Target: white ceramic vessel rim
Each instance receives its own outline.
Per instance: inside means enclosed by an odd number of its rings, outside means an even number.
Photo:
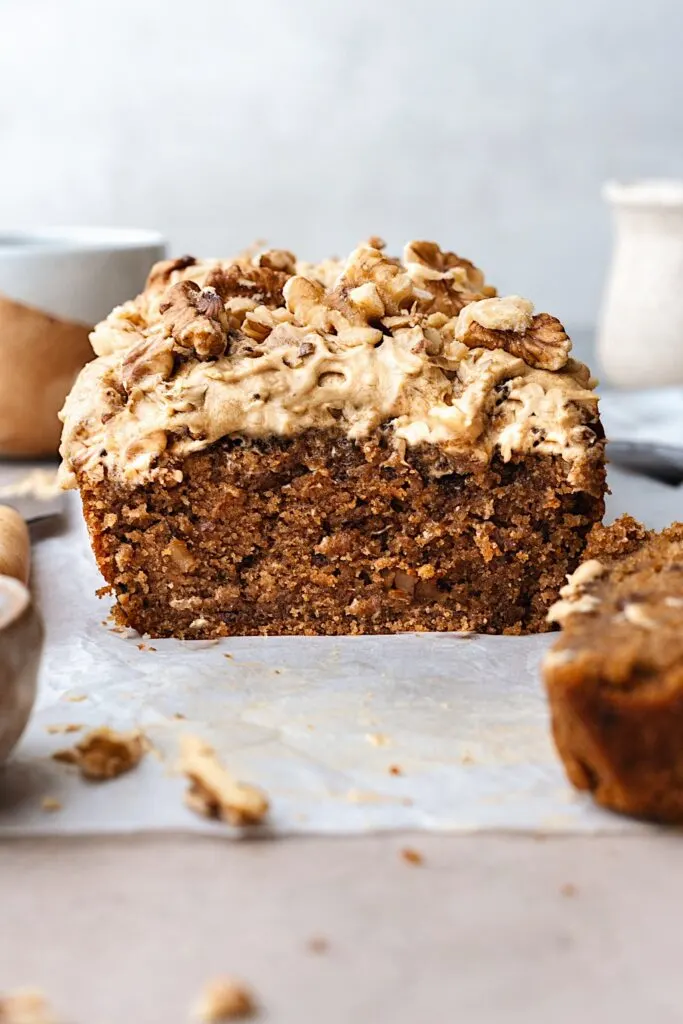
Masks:
[[[609,181],[603,187],[604,198],[617,205],[629,207],[654,208],[683,208],[683,180],[671,179],[645,179],[628,183],[623,183],[615,181]]]
[[[14,259],[29,259],[34,256],[53,255],[64,253],[81,253],[127,251],[165,246],[165,238],[158,232],[146,229],[97,227],[50,227],[27,230],[0,230],[0,258],[10,256]]]

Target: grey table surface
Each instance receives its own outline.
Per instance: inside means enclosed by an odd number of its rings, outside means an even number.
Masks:
[[[683,1020],[683,993],[679,941],[683,877],[679,836],[654,833],[650,836],[546,839],[492,834],[466,837],[396,836],[233,843],[204,838],[10,841],[0,846],[0,987],[39,984],[72,1024],[179,1024],[190,1019],[188,1009],[207,978],[226,973],[248,981],[262,1004],[262,1019],[281,1024],[307,1024],[467,1022],[471,1024],[575,1024],[576,1020],[671,1023]],[[423,866],[410,866],[399,854],[408,843],[424,854]],[[313,936],[327,939],[327,951],[314,953],[307,945]]]

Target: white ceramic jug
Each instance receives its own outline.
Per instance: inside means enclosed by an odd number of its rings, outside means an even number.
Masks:
[[[683,182],[659,180],[629,184],[607,183],[603,194],[613,207],[616,230],[615,247],[602,310],[598,335],[598,352],[605,381],[615,386],[630,388],[683,384]]]

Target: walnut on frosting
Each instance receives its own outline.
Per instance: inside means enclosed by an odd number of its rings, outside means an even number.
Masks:
[[[159,290],[163,290],[169,285],[172,275],[177,271],[183,271],[196,265],[197,261],[195,257],[190,255],[185,255],[174,259],[161,261],[154,264],[149,273],[146,284],[146,289]]]
[[[117,474],[130,483],[165,473],[170,463],[227,436],[290,436],[309,429],[333,430],[359,441],[381,426],[393,431],[395,446],[439,445],[447,463],[485,465],[498,450],[506,461],[519,451],[557,454],[581,467],[586,448],[580,433],[595,414],[594,384],[586,368],[568,357],[571,343],[559,322],[520,297],[498,298],[475,264],[427,240],[408,243],[400,260],[386,254],[383,240],[374,236],[354,250],[345,262],[301,263],[285,249],[248,252],[232,260],[197,261],[189,255],[155,265],[143,294],[115,309],[90,337],[98,359],[83,370],[61,415],[64,421],[62,480],[72,487],[82,474]],[[491,391],[503,382],[508,390],[492,404]],[[550,380],[546,371],[560,371]]]
[[[416,303],[422,313],[444,313],[449,316],[455,316],[469,303],[496,295],[496,289],[486,284],[484,274],[472,262],[446,250],[441,250],[437,243],[426,241],[412,241],[404,247],[403,261],[406,271],[416,286]]]
[[[157,381],[167,380],[171,375],[174,366],[173,345],[173,338],[162,338],[154,336],[149,338],[145,338],[127,352],[122,360],[121,371],[121,381],[127,393],[131,392],[134,387],[139,387],[143,390],[147,390],[155,385]]]
[[[502,349],[512,355],[522,359],[531,367],[552,371],[561,370],[567,362],[571,348],[571,343],[561,323],[554,317],[546,313],[533,315],[533,303],[516,295],[504,298],[490,298],[469,304],[460,312],[455,329],[455,338],[471,348]]]
[[[199,360],[215,358],[223,354],[226,348],[228,323],[221,298],[213,288],[201,289],[199,285],[190,280],[184,280],[172,286],[168,291],[159,309],[164,327],[180,348],[193,350]]]

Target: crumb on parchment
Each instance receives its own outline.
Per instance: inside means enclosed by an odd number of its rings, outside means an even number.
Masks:
[[[57,798],[50,796],[46,796],[42,798],[41,803],[42,810],[46,812],[56,812],[62,809],[62,803]]]
[[[0,992],[0,1024],[60,1024],[50,1008],[44,995],[40,990],[27,988],[4,994]]]
[[[401,857],[405,862],[418,867],[424,863],[424,857],[420,852],[413,848],[409,847],[405,847],[400,852]]]
[[[52,756],[54,760],[76,766],[84,778],[93,781],[103,781],[112,779],[135,768],[148,750],[148,743],[140,730],[118,732],[108,727],[104,726],[92,730],[74,747],[55,752]]]
[[[211,981],[206,985],[195,1006],[193,1016],[195,1020],[209,1024],[252,1017],[256,1010],[255,1000],[249,988],[241,982],[227,978],[222,978]]]
[[[188,807],[204,817],[217,818],[236,826],[261,823],[270,808],[267,796],[260,789],[236,779],[219,761],[213,748],[198,737],[191,735],[181,737],[181,754],[178,768],[190,780],[190,786],[186,794],[185,801]]]
[[[329,943],[328,939],[321,935],[313,935],[308,941],[306,945],[308,950],[313,953],[318,954],[326,953],[329,949]]]
[[[378,747],[382,747],[390,745],[390,739],[385,734],[379,733],[368,733],[366,736],[366,740],[373,745]]]
[[[47,734],[63,734],[77,732],[83,729],[83,725],[78,723],[50,723],[45,727]]]

